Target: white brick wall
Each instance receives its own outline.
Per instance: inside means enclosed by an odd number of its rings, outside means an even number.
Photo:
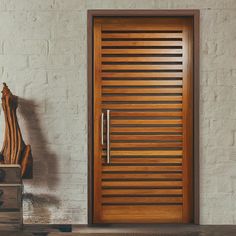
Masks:
[[[86,26],[86,19],[87,9],[177,9],[201,9],[201,77],[200,126],[201,140],[200,151],[201,173],[200,181],[201,201],[201,224],[236,224],[236,99],[236,0],[99,0],[0,0],[0,75],[1,81],[6,81],[14,93],[20,96],[19,116],[26,142],[32,145],[34,160],[34,180],[25,181],[24,223],[87,223],[87,88],[86,65],[87,61]],[[1,128],[0,143],[2,143],[4,122],[1,111]]]

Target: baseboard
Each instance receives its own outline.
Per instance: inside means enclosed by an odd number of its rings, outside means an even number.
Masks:
[[[49,233],[52,232],[72,232],[72,225],[70,224],[24,224],[23,229],[25,231],[34,233],[41,232]]]

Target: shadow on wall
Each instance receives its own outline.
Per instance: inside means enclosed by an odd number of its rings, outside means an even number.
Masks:
[[[30,214],[29,218],[33,218],[38,217],[39,213],[39,209],[40,211],[40,216],[42,216],[44,217],[41,217],[40,222],[42,224],[46,224],[50,223],[51,219],[51,212],[47,209],[49,209],[49,206],[57,206],[61,203],[60,202],[55,196],[52,196],[48,194],[39,194],[25,193],[23,196],[23,201],[29,205],[30,206],[32,206],[32,209],[29,209]],[[33,219],[31,223],[35,223]],[[30,219],[27,221],[31,221]]]
[[[58,176],[56,175],[58,166],[57,163],[57,158],[56,154],[49,150],[48,143],[43,130],[42,130],[38,112],[37,111],[38,107],[34,101],[21,98],[18,98],[19,105],[18,110],[19,115],[23,118],[25,125],[25,133],[27,133],[29,142],[32,148],[33,162],[34,162],[33,179],[24,181],[34,188],[45,187],[51,189],[55,188],[58,184]],[[26,204],[32,209],[31,213],[34,214],[34,208],[40,209],[41,212],[40,215],[45,215],[43,220],[45,224],[50,221],[50,213],[48,209],[49,206],[56,206],[61,205],[59,201],[55,196],[47,194],[42,194],[24,193],[23,199]]]
[[[37,111],[37,105],[31,100],[27,100],[19,97],[19,108],[18,113],[21,115],[25,122],[25,133],[27,133],[30,144],[32,147],[33,158],[35,163],[34,168],[34,174],[35,178],[33,179],[32,184],[39,186],[48,186],[49,188],[53,188],[57,186],[58,182],[58,178],[55,174],[49,178],[50,173],[57,173],[57,159],[56,154],[49,150],[48,143],[40,124],[40,120]]]

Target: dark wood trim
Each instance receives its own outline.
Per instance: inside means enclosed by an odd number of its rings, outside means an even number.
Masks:
[[[114,17],[115,16],[123,16],[127,17],[132,16],[145,16],[149,17],[154,16],[158,17],[159,16],[170,16],[174,17],[179,16],[183,17],[186,16],[190,16],[195,18],[196,15],[199,14],[199,10],[193,9],[195,10],[178,9],[180,10],[166,10],[168,9],[162,10],[111,10],[107,9],[109,10],[88,10],[88,16],[90,16],[92,18],[98,16],[102,16],[106,17],[110,16]]]
[[[87,18],[87,45],[88,43],[87,50],[88,70],[87,69],[88,83],[88,224],[90,225],[92,224],[93,208],[93,188],[92,190],[93,184],[93,15],[88,13]]]
[[[200,44],[200,12],[199,10],[195,10],[193,15],[194,25],[194,58],[194,73],[193,71],[194,77],[193,91],[194,101],[193,100],[194,108],[194,119],[193,123],[194,127],[194,142],[193,146],[194,168],[194,218],[194,224],[199,224],[200,222],[200,216],[199,193],[200,195],[199,188],[199,170],[200,172],[199,163],[199,78],[200,80],[199,73],[199,65],[200,60],[199,56]]]
[[[52,232],[56,233],[56,232],[60,233],[61,232],[72,232],[72,225],[70,224],[36,224],[38,225],[32,224],[24,224],[23,227],[22,232],[32,233],[32,235],[47,235]],[[5,229],[4,230],[5,232]],[[11,233],[10,234],[11,236]]]
[[[88,59],[88,126],[88,223],[90,226],[93,225],[93,188],[92,190],[93,182],[93,108],[93,49],[93,21],[94,17],[99,16],[110,17],[119,16],[148,16],[146,17],[155,16],[165,16],[174,17],[178,16],[183,17],[192,17],[194,22],[194,73],[194,90],[193,94],[194,98],[193,104],[194,102],[194,139],[193,144],[194,148],[193,152],[194,164],[194,216],[193,224],[199,224],[199,217],[200,213],[199,204],[199,46],[200,42],[199,38],[200,34],[199,30],[200,16],[200,10],[188,10],[182,9],[184,10],[88,10],[87,18],[88,22],[87,25]]]

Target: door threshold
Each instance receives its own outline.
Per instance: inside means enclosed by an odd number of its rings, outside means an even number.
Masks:
[[[124,234],[131,233],[131,234],[135,233],[139,234],[140,233],[151,234],[155,233],[164,234],[182,234],[199,232],[200,228],[199,225],[191,224],[105,224],[103,225],[99,224],[95,224],[93,225],[73,225],[72,228],[72,232],[78,232],[86,234],[96,233],[101,234],[106,234],[126,233]]]

